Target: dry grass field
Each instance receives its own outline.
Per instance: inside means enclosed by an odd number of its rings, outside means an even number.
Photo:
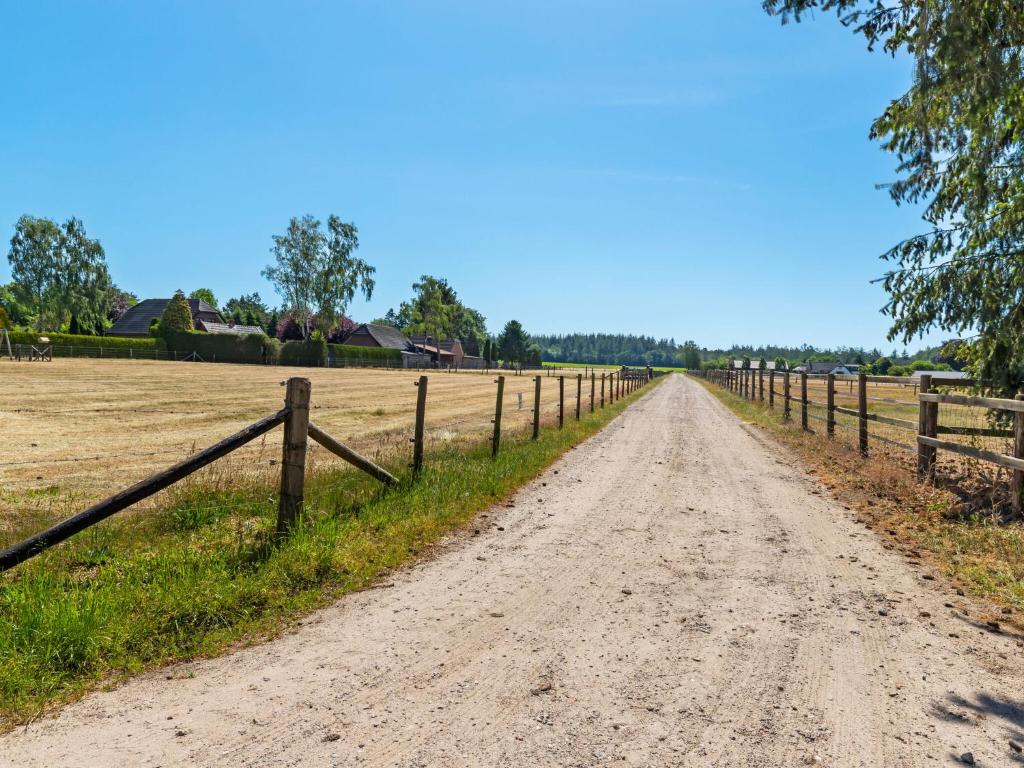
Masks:
[[[364,369],[324,369],[116,360],[56,359],[51,363],[0,362],[0,417],[4,438],[0,444],[0,532],[26,512],[52,517],[71,512],[108,495],[282,407],[283,380],[291,375],[312,379],[312,420],[336,437],[371,456],[382,457],[409,450],[419,371]],[[476,439],[490,435],[496,392],[494,372],[429,372],[426,424],[427,444]],[[211,472],[221,479],[272,472],[280,453],[280,430],[215,464]],[[532,417],[533,376],[506,376],[502,431],[528,430]],[[557,420],[558,379],[545,377],[542,382],[542,422]],[[575,372],[566,372],[566,415],[571,418],[575,408]],[[335,459],[315,445],[310,458],[312,465]],[[584,382],[584,410],[589,406],[589,384]]]

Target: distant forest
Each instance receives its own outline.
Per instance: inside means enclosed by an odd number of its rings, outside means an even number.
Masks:
[[[656,339],[652,337],[620,334],[588,334],[542,335],[533,334],[530,338],[541,347],[543,360],[560,362],[626,365],[681,366],[682,345],[677,345],[674,339]],[[699,352],[697,345],[688,341],[694,352]]]
[[[730,360],[749,358],[754,361],[763,358],[768,361],[784,359],[794,366],[811,360],[869,364],[883,358],[896,365],[908,365],[917,361],[948,363],[959,369],[957,362],[942,354],[941,347],[929,347],[916,352],[894,349],[887,352],[874,348],[838,346],[834,348],[816,347],[812,345],[791,346],[771,345],[754,346],[746,345],[734,345],[726,349],[701,348],[693,340],[677,344],[674,339],[657,339],[647,336],[619,334],[575,334],[561,335],[533,335],[532,340],[541,347],[543,360],[552,362],[635,365],[698,367],[702,364],[725,364]]]

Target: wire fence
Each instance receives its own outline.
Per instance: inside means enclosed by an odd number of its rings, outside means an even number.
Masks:
[[[402,387],[377,388],[374,395],[349,388],[319,390],[308,406],[309,420],[344,439],[347,447],[377,465],[404,462],[417,435],[419,454],[481,442],[495,434],[496,409],[500,409],[500,432],[507,437],[535,433],[605,406],[646,384],[654,374],[623,371],[592,373],[588,381],[578,369],[571,375],[502,376],[503,397],[496,399],[498,379],[440,375],[401,379]],[[145,478],[147,474],[175,459],[185,461],[197,455],[206,442],[181,436],[193,414],[188,409],[142,408],[138,412],[171,417],[161,424],[174,439],[172,445],[145,448],[137,432],[128,433],[126,445],[115,418],[117,408],[55,407],[52,414],[73,420],[77,417],[104,420],[109,429],[110,448],[97,450],[104,443],[91,433],[90,450],[28,459],[23,450],[0,451],[0,544],[7,546],[42,523],[62,518],[109,493],[112,477],[124,484]],[[134,510],[172,509],[173,515],[198,520],[222,510],[223,502],[208,497],[242,487],[259,489],[255,497],[243,500],[248,504],[275,503],[274,478],[283,471],[280,444],[265,433],[257,439],[240,444],[214,463],[192,471],[170,488],[154,491],[133,505]],[[331,451],[311,439],[305,450],[305,466],[314,478],[338,461]],[[40,404],[17,409],[26,418],[24,435],[39,434],[27,447],[45,449],[53,433],[42,430],[28,431],[39,413],[46,411]],[[416,383],[427,387],[425,407],[418,411]],[[216,424],[236,424],[237,415],[219,412]],[[164,432],[153,427],[144,433],[150,441]],[[192,492],[199,487],[205,495],[197,496]]]
[[[923,480],[938,481],[962,490],[963,497],[998,508],[1005,506],[1020,514],[1024,500],[1024,406],[1019,401],[969,396],[976,386],[972,380],[924,374],[918,378],[859,376],[728,369],[690,372],[744,398],[764,404],[807,432],[822,434],[866,456],[870,453],[914,472]]]

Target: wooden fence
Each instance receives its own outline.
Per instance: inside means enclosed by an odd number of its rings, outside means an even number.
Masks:
[[[1024,507],[1024,393],[1013,399],[992,398],[953,393],[952,389],[974,387],[974,380],[925,375],[915,382],[904,377],[828,375],[754,369],[690,370],[690,375],[706,380],[743,398],[760,403],[773,410],[781,399],[783,420],[792,421],[794,406],[798,408],[801,429],[810,432],[809,420],[823,421],[826,435],[831,438],[836,434],[837,416],[844,415],[856,419],[856,441],[859,452],[866,457],[873,441],[917,450],[917,477],[923,481],[934,482],[938,451],[946,451],[1011,470],[1011,499],[1014,511],[1020,513]],[[868,406],[869,399],[895,403],[891,398],[869,398],[870,384],[913,387],[917,420],[870,412]],[[985,409],[985,426],[956,426],[940,424],[939,409],[941,404]],[[1011,446],[1011,454],[949,439],[940,439],[939,435],[967,437],[976,440],[994,438],[1006,440]],[[836,404],[837,384],[844,382],[856,388],[856,409]],[[872,423],[914,435],[914,446],[872,432]],[[808,396],[809,382],[824,382],[825,402],[815,401]],[[799,395],[793,395],[792,377],[799,379]],[[811,412],[816,407],[824,416]],[[775,389],[781,378],[781,390]],[[1011,420],[1013,426],[1002,426]]]
[[[312,439],[330,452],[386,485],[399,483],[395,476],[326,432],[310,420],[311,384],[309,378],[293,377],[282,383],[286,388],[283,408],[207,448],[91,506],[79,513],[0,552],[0,572],[6,571],[80,532],[137,503],[152,496],[267,433],[279,425],[284,425],[276,532],[280,538],[286,536],[296,524],[303,507],[308,441]],[[415,481],[423,468],[428,377],[423,374],[413,383],[417,388],[412,445],[412,476]],[[607,383],[610,404],[619,398],[637,391],[650,382],[652,376],[625,377],[619,372],[601,373],[601,408],[605,407],[604,392]],[[496,378],[497,397],[492,436],[492,457],[500,454],[501,422],[505,376]],[[532,439],[539,439],[541,427],[540,406],[543,376],[537,375],[535,381],[532,427]],[[558,429],[564,428],[565,419],[565,376],[558,376]],[[580,373],[575,375],[576,390],[575,419],[580,421],[584,376]],[[589,410],[594,413],[597,375],[591,372]]]

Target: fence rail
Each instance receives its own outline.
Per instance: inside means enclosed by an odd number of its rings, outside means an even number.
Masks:
[[[8,570],[84,530],[156,494],[249,443],[280,425],[284,427],[276,530],[280,537],[286,536],[296,524],[303,507],[308,442],[311,438],[333,454],[386,485],[395,485],[399,480],[382,467],[357,452],[310,421],[311,383],[308,378],[294,377],[282,383],[286,388],[284,407],[275,413],[259,420],[211,446],[171,466],[0,552],[0,572]],[[411,439],[413,478],[418,477],[423,469],[428,378],[424,375],[416,379],[415,423]],[[621,372],[601,373],[602,390],[607,379],[610,392],[617,391],[616,398],[638,391],[655,377],[648,371],[627,377]],[[499,454],[502,425],[501,416],[505,379],[503,375],[496,378],[497,398],[492,443],[492,458]],[[532,438],[538,440],[541,429],[542,375],[535,376],[535,396],[533,405]],[[565,377],[561,374],[558,378],[557,427],[562,430],[565,420]],[[575,374],[577,384],[576,421],[581,419],[582,374]],[[596,384],[596,372],[591,371],[591,413],[594,409],[593,391]]]
[[[884,444],[917,451],[917,477],[923,481],[934,482],[939,451],[944,451],[1011,470],[1011,502],[1015,513],[1024,510],[1024,394],[1008,399],[952,393],[949,389],[976,386],[975,380],[923,375],[916,381],[898,377],[858,375],[854,376],[767,371],[754,369],[718,369],[688,372],[693,376],[704,379],[745,399],[759,402],[774,410],[777,396],[783,400],[783,419],[790,422],[794,403],[799,408],[801,428],[810,432],[809,420],[824,422],[829,438],[834,437],[836,426],[853,431],[851,426],[837,421],[837,414],[856,419],[857,446],[862,455],[868,456],[870,443],[876,440]],[[960,409],[968,408],[985,409],[986,426],[940,424],[939,405]],[[914,388],[915,401],[868,396],[868,387],[873,384]],[[836,404],[837,382],[845,382],[856,383],[857,408]],[[942,435],[993,440],[1001,439],[1012,442],[1011,453],[994,449],[998,446],[973,444],[938,438]],[[868,402],[882,403],[887,406],[916,410],[917,420],[868,411]],[[912,444],[870,431],[871,423],[889,427],[915,437]],[[826,401],[814,400],[808,395],[811,382],[824,385]],[[799,376],[799,396],[793,397],[791,382],[793,376]],[[998,425],[1007,413],[1013,418],[1013,429]],[[782,391],[776,391],[776,382],[781,377]],[[809,412],[812,408],[822,410],[824,414]],[[768,397],[764,392],[767,377]]]

